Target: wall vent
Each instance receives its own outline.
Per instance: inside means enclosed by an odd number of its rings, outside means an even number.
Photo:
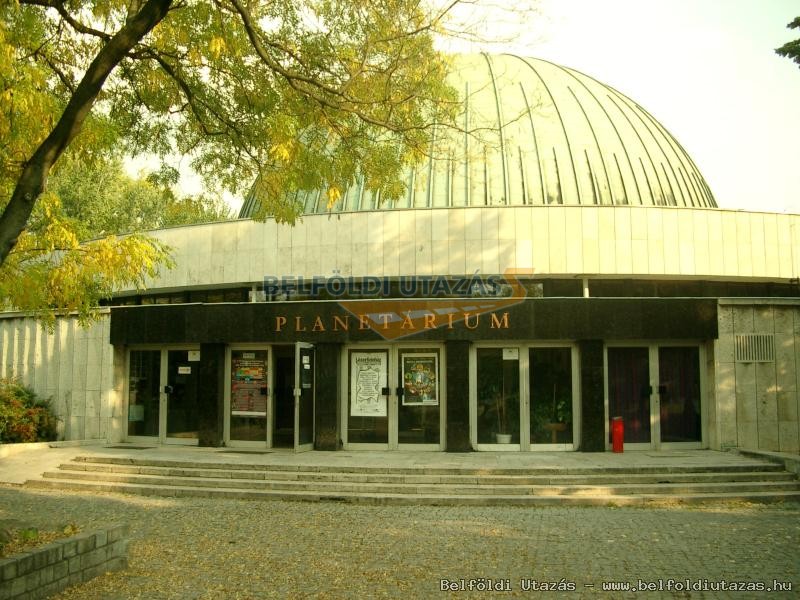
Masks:
[[[753,334],[739,334],[735,335],[735,358],[736,362],[774,362],[775,358],[774,345],[774,334],[765,334],[755,333]]]

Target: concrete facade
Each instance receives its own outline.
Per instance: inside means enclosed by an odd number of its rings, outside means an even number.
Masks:
[[[149,284],[150,292],[234,284],[257,286],[266,274],[312,277],[316,275],[373,276],[498,273],[508,268],[533,269],[534,274],[601,278],[618,277],[787,282],[797,271],[793,260],[799,246],[795,227],[800,216],[682,208],[599,206],[576,207],[504,207],[384,211],[340,214],[333,220],[324,215],[306,215],[295,227],[245,220],[156,231],[154,235],[173,247],[177,266]],[[707,441],[711,448],[733,447],[790,452],[800,452],[798,376],[797,360],[800,353],[800,301],[794,299],[720,299],[718,313],[719,339],[706,341]],[[22,314],[6,313],[0,319],[0,377],[18,377],[43,397],[52,397],[62,438],[122,440],[125,436],[125,349],[110,345],[108,309],[97,322],[85,329],[73,318],[59,318],[52,332]],[[772,362],[736,362],[734,348],[737,334],[764,333],[774,337],[775,356]]]
[[[123,433],[124,417],[121,388],[114,386],[114,348],[109,342],[109,321],[107,309],[95,323],[88,327],[83,327],[72,317],[58,318],[52,332],[35,320],[20,314],[0,314],[0,377],[18,379],[42,397],[52,398],[52,405],[59,419],[59,436],[65,440],[84,439],[98,439],[119,440]],[[124,368],[124,360],[121,356],[117,362],[117,368]]]
[[[796,301],[722,299],[719,308],[719,339],[714,342],[714,367],[716,420],[714,428],[718,436],[718,448],[732,447],[796,453],[800,452],[800,429],[798,425],[798,376],[797,361],[800,354],[800,304]],[[774,360],[761,362],[736,360],[735,339],[737,335],[759,333],[774,336]]]
[[[800,246],[800,216],[714,209],[640,206],[496,206],[382,211],[305,215],[295,226],[244,220],[160,230],[152,234],[174,248],[175,268],[146,283],[151,292],[198,286],[261,283],[265,275],[382,277],[485,273],[502,273],[506,268],[533,269],[537,275],[724,279],[753,278],[762,281],[786,281],[797,275],[796,257]]]

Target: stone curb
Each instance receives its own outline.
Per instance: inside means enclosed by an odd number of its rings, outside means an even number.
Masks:
[[[782,465],[786,471],[793,473],[800,477],[800,455],[796,455],[785,453],[758,450],[738,449],[735,451],[742,456],[758,458],[777,464]]]
[[[51,448],[74,447],[99,445],[108,443],[105,439],[88,439],[86,440],[52,441],[48,442],[18,443],[10,443],[6,444],[0,443],[0,458],[3,458],[25,452],[35,450],[41,450]]]
[[[129,525],[117,525],[106,529],[79,534],[0,560],[0,600],[30,600],[46,598],[67,588],[85,582],[106,572],[125,569],[128,565],[128,547]]]

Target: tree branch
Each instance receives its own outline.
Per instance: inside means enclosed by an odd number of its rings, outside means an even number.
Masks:
[[[39,146],[25,165],[12,195],[0,218],[0,265],[4,262],[15,245],[29,218],[37,199],[44,189],[50,169],[81,129],[97,98],[108,76],[129,51],[167,15],[172,0],[148,0],[141,10],[120,29],[101,49],[90,65],[66,106],[58,122],[50,134]]]

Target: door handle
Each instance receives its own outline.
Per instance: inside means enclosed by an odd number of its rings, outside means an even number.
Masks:
[[[165,385],[163,390],[165,394],[169,394],[173,393],[174,389],[172,385]]]
[[[404,388],[402,387],[397,387],[396,390],[396,395],[399,397],[397,398],[402,398],[404,393]]]
[[[382,388],[381,389],[381,395],[388,396],[391,394],[390,388],[388,387],[384,387]]]

